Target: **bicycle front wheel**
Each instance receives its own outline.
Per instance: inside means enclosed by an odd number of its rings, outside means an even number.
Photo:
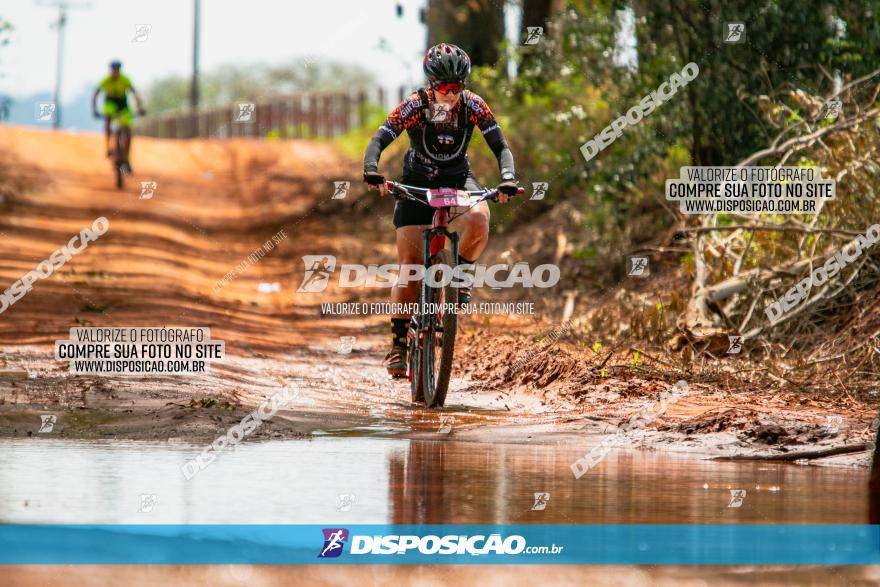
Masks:
[[[420,340],[419,325],[421,316],[419,320],[413,319],[410,325],[408,336],[408,373],[411,389],[411,398],[413,403],[424,403],[424,387],[422,382],[423,376],[422,362],[423,358],[422,351],[422,345]]]
[[[458,290],[450,285],[444,287],[435,288],[423,286],[422,290],[428,294],[421,297],[427,302],[430,315],[424,316],[428,326],[422,346],[421,361],[423,398],[427,407],[439,407],[444,405],[451,376],[457,327],[457,313],[443,308],[443,306],[458,303]],[[444,264],[451,268],[455,266],[450,250],[443,250],[435,257],[434,264]]]

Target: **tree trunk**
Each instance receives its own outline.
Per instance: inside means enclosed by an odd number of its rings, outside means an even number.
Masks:
[[[522,17],[522,26],[524,30],[527,27],[535,27],[537,26],[544,27],[546,33],[547,24],[550,18],[551,4],[551,0],[523,0]]]
[[[553,42],[558,42],[562,31],[560,26],[554,26],[554,20],[565,8],[565,0],[523,0],[522,7],[522,21],[519,39],[520,44],[524,41],[525,30],[529,27],[542,27],[544,39]],[[519,67],[524,67],[532,56],[532,51],[527,51],[522,54],[522,61]]]
[[[425,13],[425,21],[428,28],[428,47],[443,42],[451,43],[457,45],[467,52],[474,66],[496,64],[500,56],[499,47],[504,35],[502,3],[489,0],[429,0],[428,7]]]

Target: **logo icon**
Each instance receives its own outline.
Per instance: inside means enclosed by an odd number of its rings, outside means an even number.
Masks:
[[[454,416],[450,416],[440,415],[440,428],[438,429],[438,433],[443,434],[450,434],[454,420]]]
[[[535,501],[531,509],[533,511],[545,510],[550,498],[550,494],[545,492],[535,492],[534,497]]]
[[[448,107],[443,104],[436,103],[432,105],[432,109],[431,122],[445,122],[448,117]]]
[[[138,513],[150,513],[158,501],[156,494],[143,494],[140,496],[141,500],[141,504]]]
[[[41,415],[41,425],[37,433],[51,433],[57,421],[57,415]]]
[[[730,502],[727,507],[730,508],[739,508],[743,503],[744,499],[746,495],[746,490],[730,490],[731,496]]]
[[[649,274],[649,269],[648,264],[649,260],[647,257],[639,256],[627,256],[627,275],[637,277],[647,277]]]
[[[523,45],[534,45],[538,43],[541,38],[543,34],[543,27],[527,27],[527,34]]]
[[[341,336],[339,344],[337,348],[337,354],[351,354],[353,347],[353,345],[356,341],[356,337],[352,336]]]
[[[820,434],[824,436],[832,436],[838,434],[840,427],[843,422],[842,416],[836,415],[832,416],[826,416],[826,423],[821,427]]]
[[[529,200],[542,200],[545,196],[547,190],[549,186],[549,182],[533,182],[532,185],[533,189],[533,193]]]
[[[725,25],[725,32],[724,43],[742,43],[745,39],[745,24],[741,22],[727,22]]]
[[[141,181],[141,191],[139,199],[152,199],[155,192],[157,188],[157,181]]]
[[[329,281],[330,274],[334,271],[336,264],[336,260],[335,256],[329,255],[306,255],[302,258],[305,269],[305,273],[302,284],[297,290],[298,293],[312,293],[321,292],[325,290]]]
[[[826,101],[823,105],[821,112],[816,120],[822,120],[829,119],[831,122],[837,119],[842,109],[842,102],[837,99]]]
[[[56,103],[37,103],[37,119],[41,122],[54,122],[56,119]]]
[[[354,502],[355,496],[354,494],[339,494],[338,497],[339,502],[336,511],[339,512],[347,512],[351,510]]]
[[[238,103],[237,106],[238,110],[234,117],[234,122],[241,123],[251,123],[255,121],[255,103]]]
[[[740,335],[728,335],[729,343],[729,347],[726,354],[739,354],[742,349],[743,337]]]
[[[349,539],[349,533],[348,529],[342,528],[329,528],[322,530],[324,537],[324,542],[323,549],[317,558],[334,558],[338,557],[342,554],[344,543]]]
[[[346,197],[348,189],[350,188],[350,181],[334,181],[335,191],[331,199],[343,199]]]
[[[148,38],[151,32],[152,28],[152,24],[135,24],[135,36],[131,42],[145,42]]]

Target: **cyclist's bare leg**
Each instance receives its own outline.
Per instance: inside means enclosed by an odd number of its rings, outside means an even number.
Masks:
[[[105,150],[108,157],[112,157],[113,153],[111,149],[111,117],[104,117],[105,123]]]
[[[490,212],[487,202],[483,201],[478,205],[470,209],[464,214],[456,218],[450,223],[450,227],[460,233],[459,250],[459,256],[469,260],[476,261],[488,244]]]
[[[392,349],[385,358],[385,365],[391,375],[397,377],[405,376],[407,371],[406,360],[407,326],[413,316],[399,312],[391,315],[391,327]],[[419,265],[423,262],[422,253],[423,231],[430,227],[422,225],[400,227],[396,229],[396,239],[399,265],[410,264]],[[397,304],[413,304],[417,302],[421,283],[417,281],[409,281],[405,285],[392,287],[391,296],[391,302]]]
[[[131,130],[126,127],[121,127],[119,133],[120,131],[120,141],[122,148],[124,161],[129,161],[129,155],[131,140]]]
[[[422,243],[424,230],[431,227],[424,225],[414,225],[396,228],[396,239],[399,265],[410,264],[419,265],[423,263]],[[402,287],[396,285],[392,287],[391,296],[391,302],[395,304],[415,304],[418,300],[420,281],[410,281]],[[393,318],[402,318],[409,319],[412,315],[401,314],[393,314]]]

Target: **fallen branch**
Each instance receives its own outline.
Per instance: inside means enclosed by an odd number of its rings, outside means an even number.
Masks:
[[[714,457],[709,460],[740,461],[752,460],[765,461],[789,461],[816,459],[841,454],[845,454],[865,451],[868,447],[867,443],[860,443],[852,445],[847,445],[821,450],[793,452],[789,453],[764,455],[743,455],[721,456]]]
[[[629,349],[632,352],[637,352],[641,355],[649,359],[666,366],[676,371],[680,371],[679,368],[667,362],[657,358],[640,349],[633,347]]]
[[[757,152],[753,154],[738,164],[736,168],[750,166],[756,162],[767,157],[781,154],[787,151],[798,149],[804,146],[808,146],[824,136],[851,128],[863,122],[880,115],[880,109],[875,108],[851,119],[846,120],[827,126],[809,134],[793,138],[780,145],[771,147]]]
[[[821,233],[836,234],[848,236],[856,236],[863,234],[857,231],[838,229],[818,228],[776,225],[755,224],[741,225],[710,226],[690,227],[679,228],[677,232],[691,232],[699,234],[708,232],[741,230],[760,231],[783,232],[793,232],[810,234],[817,233]]]

